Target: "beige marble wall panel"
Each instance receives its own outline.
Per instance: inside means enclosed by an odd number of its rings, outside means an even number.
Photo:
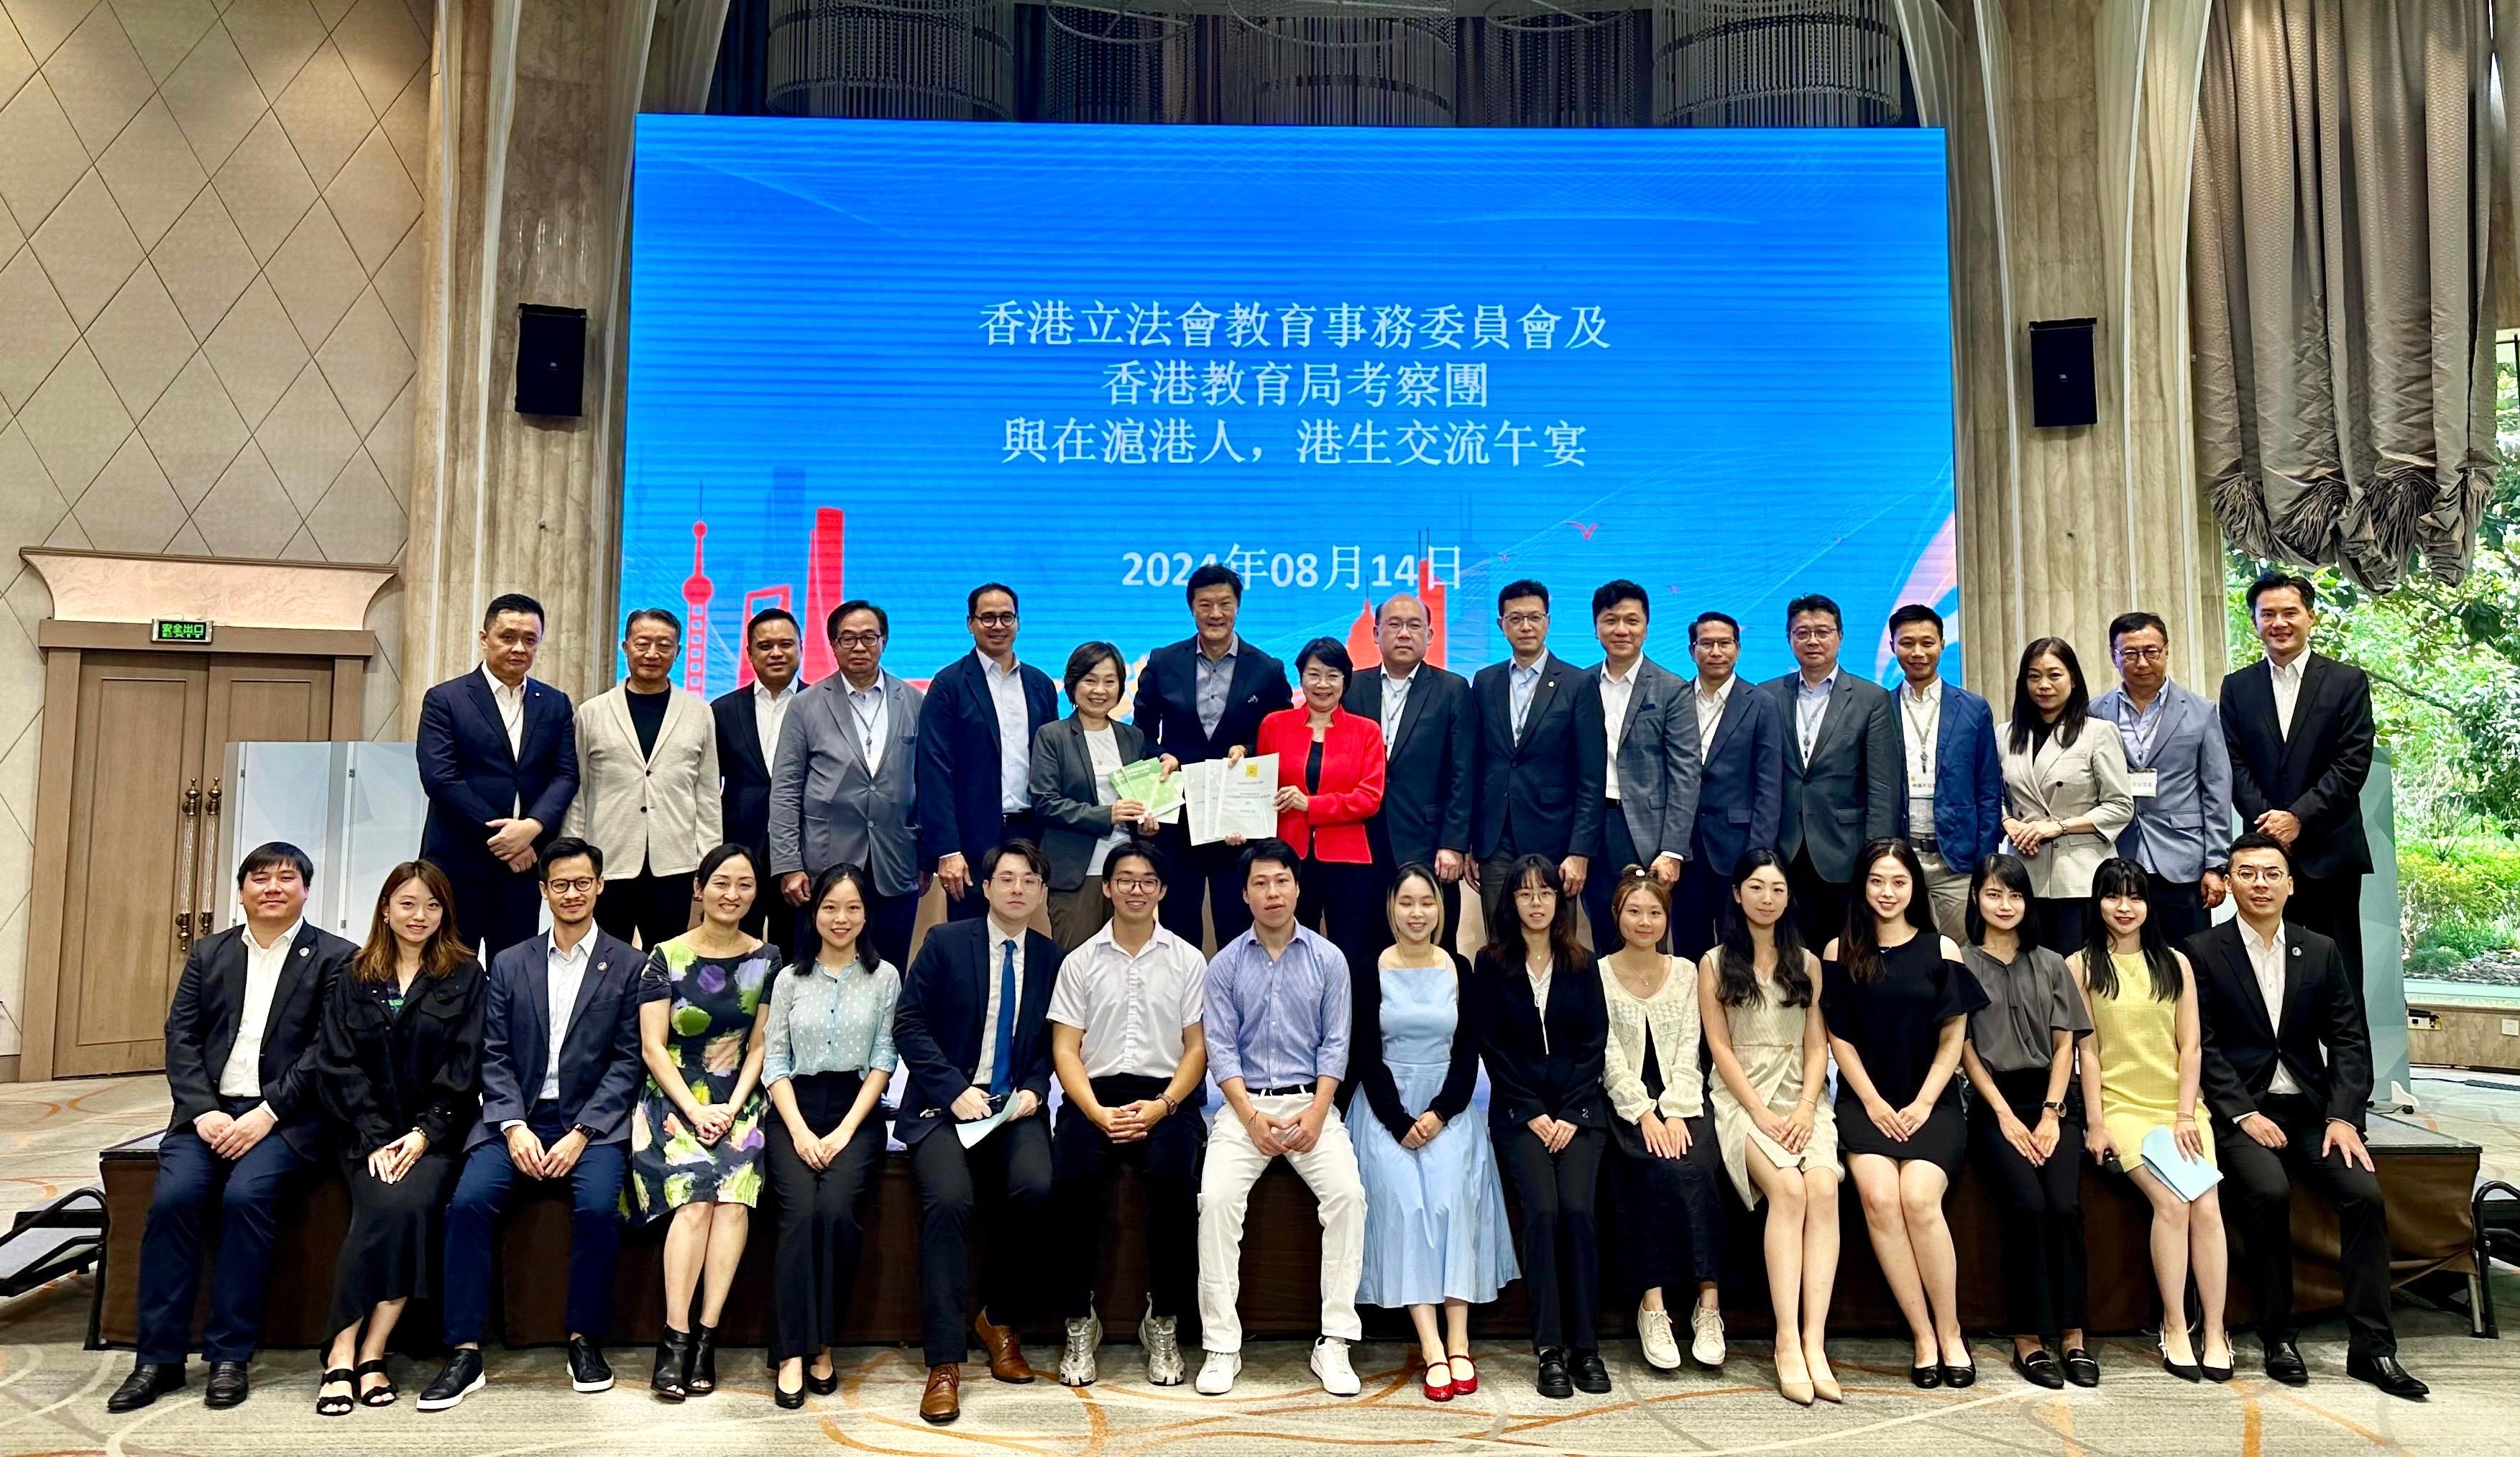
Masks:
[[[51,596],[50,616],[86,621],[144,622],[162,616],[201,617],[225,627],[353,628],[366,627],[370,606],[395,571],[391,566],[192,559],[148,555],[126,556],[50,548],[28,548],[21,556]]]

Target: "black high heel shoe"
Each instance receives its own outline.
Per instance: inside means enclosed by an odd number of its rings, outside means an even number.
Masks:
[[[688,1394],[688,1375],[690,1367],[692,1335],[666,1328],[662,1331],[655,1352],[652,1390],[658,1400],[675,1403],[683,1402]]]
[[[775,1405],[782,1410],[800,1410],[805,1402],[806,1391],[803,1386],[791,1390],[781,1385],[778,1374],[774,1371],[772,1385]]]
[[[2161,1357],[2164,1370],[2174,1378],[2192,1384],[2201,1382],[2203,1374],[2199,1366],[2193,1362],[2186,1364],[2174,1363],[2167,1357],[2166,1343],[2157,1338],[2156,1348]]]
[[[685,1386],[689,1395],[698,1396],[709,1394],[716,1389],[715,1356],[715,1330],[712,1326],[696,1324],[692,1334],[690,1360],[686,1368]]]
[[[1912,1384],[1918,1389],[1930,1389],[1938,1388],[1942,1383],[1943,1368],[1937,1363],[1919,1366],[1912,1366],[1911,1371]]]

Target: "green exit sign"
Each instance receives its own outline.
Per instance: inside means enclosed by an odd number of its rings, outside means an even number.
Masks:
[[[211,640],[212,624],[206,619],[157,618],[151,622],[151,642],[161,644],[206,644]]]

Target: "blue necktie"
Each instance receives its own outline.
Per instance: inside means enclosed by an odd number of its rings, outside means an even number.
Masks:
[[[995,1042],[995,1066],[990,1086],[991,1097],[1002,1097],[1012,1089],[1012,1053],[1017,996],[1015,975],[1015,944],[1011,940],[1004,943],[1004,954],[999,981],[998,1006]]]

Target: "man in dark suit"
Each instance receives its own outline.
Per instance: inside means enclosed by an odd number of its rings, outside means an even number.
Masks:
[[[2428,1389],[2400,1365],[2390,1312],[2390,1254],[2382,1196],[2362,1132],[2373,1073],[2358,979],[2326,935],[2284,921],[2285,904],[2298,893],[2284,843],[2265,832],[2249,832],[2231,845],[2229,881],[2237,918],[2190,937],[2185,947],[2197,987],[2202,1034],[2202,1091],[2214,1116],[2214,1143],[2234,1209],[2228,1228],[2239,1240],[2270,1378],[2296,1387],[2308,1380],[2292,1321],[2291,1185],[2305,1182],[2332,1202],[2340,1226],[2339,1267],[2349,1335],[2348,1374],[2397,1397],[2420,1398]]]
[[[465,945],[480,948],[485,957],[535,934],[539,904],[534,869],[542,846],[557,836],[578,784],[573,709],[568,695],[528,675],[543,637],[545,617],[539,602],[521,594],[504,594],[488,604],[479,637],[483,662],[477,670],[429,688],[424,698],[417,734],[418,771],[429,803],[420,852],[446,873],[454,890],[456,925]]]
[[[2004,792],[1992,709],[1984,699],[1939,677],[1939,663],[1945,649],[1944,618],[1928,605],[1910,603],[1895,610],[1887,623],[1893,649],[1907,679],[1894,698],[1904,792],[1896,797],[1896,832],[1915,848],[1924,879],[1916,891],[1929,897],[1929,908],[1940,933],[1965,945],[1968,887],[1978,862],[2002,844]]]
[[[1184,591],[1197,627],[1194,637],[1156,649],[1147,660],[1136,686],[1133,721],[1147,736],[1146,754],[1171,755],[1182,765],[1227,756],[1235,746],[1253,752],[1261,718],[1292,705],[1293,693],[1282,661],[1240,640],[1236,628],[1243,583],[1233,569],[1211,562],[1191,572]],[[1204,945],[1205,921],[1213,920],[1216,944],[1223,946],[1249,927],[1249,913],[1241,898],[1238,847],[1219,842],[1193,847],[1186,824],[1173,824],[1159,834],[1157,846],[1168,858],[1167,879],[1175,888],[1161,905],[1162,924],[1194,946]]]
[[[721,822],[726,841],[751,848],[758,866],[769,866],[769,798],[778,745],[786,714],[805,684],[800,677],[801,638],[797,621],[786,609],[771,607],[758,612],[746,626],[745,651],[755,681],[716,698],[711,704],[721,778]],[[791,946],[794,910],[775,885],[763,885],[742,929],[780,947]]]
[[[1698,735],[1681,678],[1643,655],[1650,611],[1649,594],[1637,582],[1618,578],[1598,588],[1593,598],[1594,624],[1605,660],[1587,674],[1586,688],[1596,699],[1603,723],[1605,768],[1601,802],[1587,811],[1598,816],[1603,863],[1587,880],[1582,896],[1596,953],[1606,955],[1623,945],[1620,930],[1611,920],[1612,898],[1625,866],[1642,865],[1668,888],[1680,880],[1691,847],[1700,775]]]
[[[552,915],[550,932],[501,951],[490,963],[480,1078],[482,1108],[468,1140],[466,1161],[445,1215],[442,1315],[451,1356],[416,1401],[422,1412],[452,1408],[486,1382],[479,1344],[487,1321],[496,1220],[518,1177],[570,1181],[573,1207],[566,1314],[570,1384],[579,1393],[607,1390],[614,1380],[601,1349],[620,1235],[619,1200],[627,1165],[629,1114],[644,1076],[638,1010],[645,954],[595,926],[594,912],[604,886],[601,847],[565,837],[550,842],[541,861],[541,891]]]
[[[320,1160],[325,1145],[316,1071],[320,1014],[355,947],[302,920],[313,868],[302,849],[275,841],[248,852],[237,877],[245,921],[191,945],[165,1024],[165,1069],[173,1103],[172,1122],[159,1142],[157,1179],[141,1243],[137,1352],[134,1369],[107,1400],[111,1412],[134,1411],[184,1386],[200,1272],[202,1221],[215,1207],[220,1236],[202,1348],[210,1366],[206,1405],[231,1408],[248,1395],[248,1368],[260,1337],[279,1199],[292,1173]]]
[[[1046,673],[1014,657],[1019,608],[1014,589],[993,581],[971,590],[967,601],[967,622],[975,650],[939,669],[930,680],[922,713],[918,767],[922,848],[945,894],[949,920],[977,919],[988,908],[973,880],[973,870],[989,849],[1012,839],[1037,841],[1029,790],[1032,737],[1042,725],[1058,719],[1058,690]]]
[[[1033,843],[1018,839],[990,849],[982,861],[980,889],[989,908],[985,918],[936,926],[922,942],[901,989],[893,1033],[905,1078],[894,1134],[908,1149],[921,1193],[920,1268],[926,1379],[920,1415],[931,1424],[951,1423],[959,1414],[960,1364],[968,1352],[967,1314],[997,1381],[1027,1384],[1035,1378],[1021,1351],[1016,1329],[1031,1312],[1037,1239],[1053,1184],[1052,1148],[1045,1112],[1051,1065],[1046,1016],[1062,955],[1056,942],[1026,926],[1046,895],[1047,862]],[[969,1235],[976,1211],[986,1214],[986,1251],[977,1314],[969,1312]],[[1004,1117],[968,1149],[958,1125]]]
[[[1347,710],[1379,724],[1386,751],[1386,786],[1381,807],[1366,824],[1378,886],[1388,887],[1400,865],[1419,862],[1434,869],[1442,897],[1447,944],[1459,934],[1460,885],[1468,867],[1475,728],[1466,679],[1423,660],[1430,634],[1426,609],[1415,595],[1400,592],[1383,603],[1375,620],[1380,666],[1355,674],[1343,700]],[[1392,942],[1387,918],[1375,917],[1375,952]]]
[[[1693,961],[1716,943],[1719,909],[1731,899],[1731,877],[1741,856],[1753,846],[1776,847],[1780,827],[1782,730],[1773,700],[1736,676],[1740,641],[1738,621],[1721,612],[1706,612],[1690,624],[1691,655],[1699,673],[1687,696],[1698,738],[1700,776],[1689,856],[1673,898],[1672,950]]]
[[[1791,891],[1807,940],[1816,947],[1843,933],[1855,862],[1864,842],[1895,834],[1902,781],[1898,732],[1889,695],[1876,684],[1841,667],[1842,613],[1832,599],[1813,593],[1788,604],[1788,632],[1799,669],[1764,685],[1778,712],[1782,733],[1783,797],[1779,849],[1786,859]]]
[[[2303,577],[2270,572],[2251,585],[2248,596],[2251,615],[2267,657],[2224,677],[2218,703],[2231,775],[2231,799],[2245,828],[2275,838],[2291,856],[2296,886],[2286,915],[2335,942],[2362,992],[2362,884],[2372,865],[2360,800],[2373,758],[2375,731],[2370,686],[2362,670],[2309,651],[2318,620],[2315,586]]]
[[[1493,926],[1501,898],[1511,893],[1502,881],[1514,857],[1534,852],[1559,861],[1565,894],[1580,895],[1591,862],[1598,856],[1605,744],[1598,695],[1583,691],[1586,676],[1547,649],[1550,600],[1545,585],[1525,578],[1508,584],[1499,593],[1499,622],[1511,650],[1508,660],[1483,667],[1471,682],[1479,744],[1473,802],[1473,846],[1484,920]]]

